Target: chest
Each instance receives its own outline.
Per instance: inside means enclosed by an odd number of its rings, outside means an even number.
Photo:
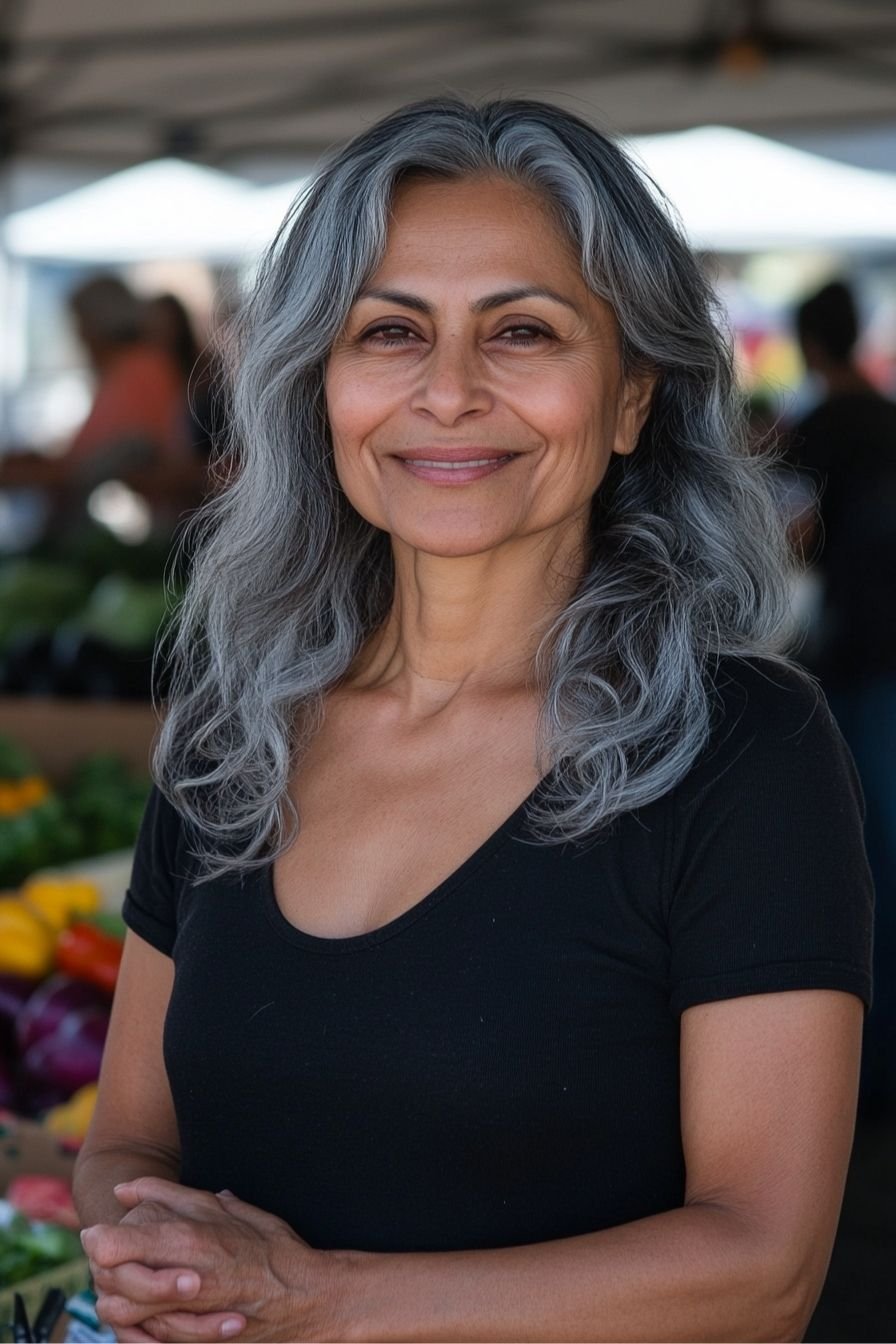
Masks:
[[[532,793],[539,781],[530,735],[514,734],[481,742],[445,739],[441,745],[423,744],[416,750],[374,741],[347,741],[336,736],[317,742],[293,782],[292,795],[300,816],[301,831],[292,846],[273,866],[272,879],[278,908],[291,925],[320,938],[350,938],[383,926],[415,906],[473,856]]]
[[[287,924],[270,900],[263,873],[239,883],[213,883],[191,892],[177,942],[175,983],[166,1027],[165,1050],[184,1151],[184,1182],[211,1189],[226,1185],[291,1222],[312,1244],[380,1249],[447,1249],[545,1240],[632,1220],[680,1201],[677,1023],[667,1009],[667,948],[647,919],[646,899],[660,877],[639,837],[637,870],[619,842],[574,855],[522,842],[517,826],[488,841],[474,864],[468,864],[409,920],[348,941],[315,939]]]

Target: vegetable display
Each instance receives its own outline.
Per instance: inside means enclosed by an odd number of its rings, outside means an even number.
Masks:
[[[4,1215],[0,1230],[0,1284],[9,1287],[33,1275],[75,1259],[81,1254],[80,1239],[75,1231],[51,1222],[31,1221],[5,1201],[0,1201],[0,1211]]]
[[[118,756],[97,752],[77,765],[61,792],[54,791],[27,754],[9,739],[0,735],[0,889],[16,886],[37,870],[133,846],[150,784],[148,775],[132,772]],[[4,943],[3,929],[18,940],[24,974],[32,964],[29,957],[39,960],[40,937],[20,915],[9,912],[9,924],[0,926],[0,946]],[[57,929],[60,925],[60,915],[52,889],[43,883],[27,897]],[[0,970],[16,971],[17,966],[0,960]],[[69,904],[77,898],[70,889],[64,897]]]

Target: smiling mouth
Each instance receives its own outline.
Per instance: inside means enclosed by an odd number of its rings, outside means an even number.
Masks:
[[[490,466],[500,462],[508,461],[518,454],[504,454],[489,457],[456,461],[451,461],[422,458],[402,458],[401,460],[411,466],[430,468],[444,470],[458,470]]]

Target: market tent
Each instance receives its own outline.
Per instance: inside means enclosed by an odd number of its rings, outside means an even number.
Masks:
[[[600,0],[312,0],[156,0],[152,6],[122,5],[119,0],[22,0],[0,8],[1,93],[6,111],[1,157],[22,162],[83,163],[87,173],[171,155],[255,173],[264,154],[304,169],[327,149],[406,100],[452,89],[476,97],[509,93],[549,97],[614,131],[631,135],[720,122],[758,130],[896,122],[896,14],[877,0],[712,0]]]
[[[229,261],[256,250],[265,241],[254,200],[257,192],[240,180],[215,170],[171,159],[136,165],[42,204],[10,215],[2,231],[8,253],[21,258],[68,260],[105,264],[173,257]]]
[[[637,138],[629,146],[679,211],[693,246],[718,251],[744,251],[815,246],[845,249],[892,248],[896,242],[896,175],[850,166],[729,127],[702,127],[680,133]]]
[[[624,143],[675,207],[694,246],[719,252],[814,246],[869,249],[896,246],[896,176],[847,166],[728,127],[707,127],[668,135],[635,137]],[[272,237],[306,179],[295,179],[266,188],[254,188],[228,175],[177,160],[163,160],[130,168],[79,190],[9,217],[1,234],[12,256],[105,263],[193,256],[212,262],[250,261]]]

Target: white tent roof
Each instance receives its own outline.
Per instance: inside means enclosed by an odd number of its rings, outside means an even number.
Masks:
[[[679,212],[694,246],[721,251],[757,250],[815,245],[843,248],[888,247],[896,246],[896,174],[884,173],[840,163],[728,127],[702,127],[680,133],[637,138],[628,145]]]
[[[21,257],[68,259],[109,264],[134,260],[193,257],[209,260],[231,260],[260,246],[253,188],[226,174],[169,158],[136,166],[9,217],[3,230],[8,251]]]
[[[626,145],[673,204],[694,246],[720,251],[809,246],[855,247],[896,246],[896,176],[836,163],[732,128],[708,127],[675,134],[635,138]],[[221,173],[171,159],[132,168],[42,205],[10,216],[5,228],[5,243],[13,255],[111,263],[165,257],[196,257],[211,261],[250,261],[273,236],[305,178],[259,189]]]

